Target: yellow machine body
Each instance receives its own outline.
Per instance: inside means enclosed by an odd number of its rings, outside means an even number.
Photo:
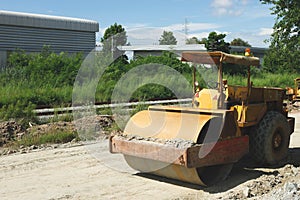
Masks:
[[[208,53],[198,52],[184,52],[182,55],[182,61],[205,64],[214,64],[219,66],[218,89],[203,89],[195,93],[193,100],[193,107],[189,108],[184,107],[162,106],[152,106],[147,110],[139,112],[130,119],[126,126],[122,137],[112,136],[110,139],[110,151],[113,153],[122,153],[130,166],[139,171],[197,184],[204,185],[209,185],[226,178],[231,169],[232,164],[236,162],[249,151],[248,127],[251,127],[259,123],[268,110],[272,110],[287,116],[287,112],[283,108],[283,102],[284,90],[277,88],[263,88],[253,87],[248,75],[248,86],[237,86],[223,85],[222,72],[222,62],[245,65],[247,67],[259,65],[259,59],[254,57],[249,57],[232,55],[220,52],[212,52]],[[290,119],[291,129],[291,133],[293,130],[293,125],[294,121]]]
[[[287,95],[289,98],[289,100],[294,101],[292,102],[299,101],[300,99],[300,78],[296,78],[295,80],[294,78],[294,88],[287,88]]]

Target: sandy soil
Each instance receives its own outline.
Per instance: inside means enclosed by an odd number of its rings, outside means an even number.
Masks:
[[[53,149],[43,150],[36,150],[30,153],[17,153],[0,157],[0,199],[81,199],[196,199],[245,199],[247,196],[253,199],[260,199],[276,190],[285,186],[284,184],[290,181],[295,182],[295,178],[300,178],[300,173],[297,171],[300,164],[300,113],[292,113],[296,118],[296,129],[291,139],[290,152],[288,163],[282,166],[275,168],[259,168],[251,163],[247,157],[235,165],[232,172],[227,180],[212,187],[206,188],[198,186],[147,175],[134,172],[125,166],[122,157],[118,156],[113,157],[107,151],[107,141],[104,141],[92,144],[73,144],[63,145]]]

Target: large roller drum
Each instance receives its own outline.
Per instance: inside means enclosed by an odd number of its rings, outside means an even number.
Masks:
[[[231,170],[233,161],[240,159],[241,155],[232,154],[232,158],[224,162],[215,161],[224,155],[219,155],[215,158],[213,154],[207,163],[201,161],[200,167],[188,167],[180,164],[180,158],[184,155],[188,148],[194,145],[207,143],[211,144],[205,151],[194,154],[194,157],[202,156],[205,160],[205,152],[209,152],[222,137],[240,136],[239,131],[234,121],[233,114],[228,115],[228,111],[212,111],[188,108],[160,107],[153,107],[148,110],[139,112],[132,117],[125,127],[124,134],[128,144],[124,146],[124,141],[122,143],[113,142],[112,146],[123,146],[116,150],[123,154],[130,167],[142,172],[155,174],[161,176],[201,185],[205,186],[213,184],[221,180],[225,179]],[[230,123],[232,127],[223,128],[224,123]],[[243,155],[247,150],[237,152]],[[222,153],[221,145],[217,151]],[[245,145],[241,144],[238,148],[244,148]],[[232,133],[227,133],[229,128]],[[162,144],[161,141],[168,141]],[[156,146],[151,143],[158,143]],[[149,148],[144,147],[149,144]],[[226,142],[222,145],[228,145]]]

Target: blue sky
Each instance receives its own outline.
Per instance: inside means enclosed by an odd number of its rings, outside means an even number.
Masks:
[[[200,39],[208,36],[209,32],[214,31],[227,34],[225,40],[229,42],[233,39],[238,37],[249,42],[252,46],[265,47],[269,45],[263,41],[270,37],[275,20],[275,16],[271,15],[270,6],[261,4],[259,0],[158,0],[126,0],[87,0],[83,1],[71,0],[0,0],[0,10],[23,12],[80,18],[88,19],[98,21],[100,25],[100,30],[97,34],[97,40],[99,41],[105,29],[116,22],[126,28],[128,36],[128,40],[132,45],[147,44],[157,44],[163,30],[173,31],[180,45],[186,37],[196,37]],[[185,34],[184,28],[187,27],[187,36]]]

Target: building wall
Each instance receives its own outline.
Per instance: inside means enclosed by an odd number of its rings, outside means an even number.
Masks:
[[[0,63],[2,67],[7,61],[7,55],[12,51],[19,49],[25,50],[27,52],[40,52],[44,45],[50,46],[51,50],[57,53],[62,52],[62,51],[71,53],[78,52],[88,53],[95,48],[96,38],[95,32],[99,32],[99,26],[98,22],[88,20],[73,18],[62,17],[24,13],[20,13],[0,10]]]
[[[7,51],[1,51],[0,49],[0,68],[4,67],[6,65],[7,55]]]
[[[95,47],[95,33],[93,32],[75,31],[71,30],[51,29],[32,27],[24,27],[4,25],[0,25],[0,50],[12,51],[19,48],[29,52],[33,52],[40,51],[44,45],[50,45],[52,50],[56,52],[66,51],[71,52],[78,52],[82,51],[85,52],[89,51]]]

